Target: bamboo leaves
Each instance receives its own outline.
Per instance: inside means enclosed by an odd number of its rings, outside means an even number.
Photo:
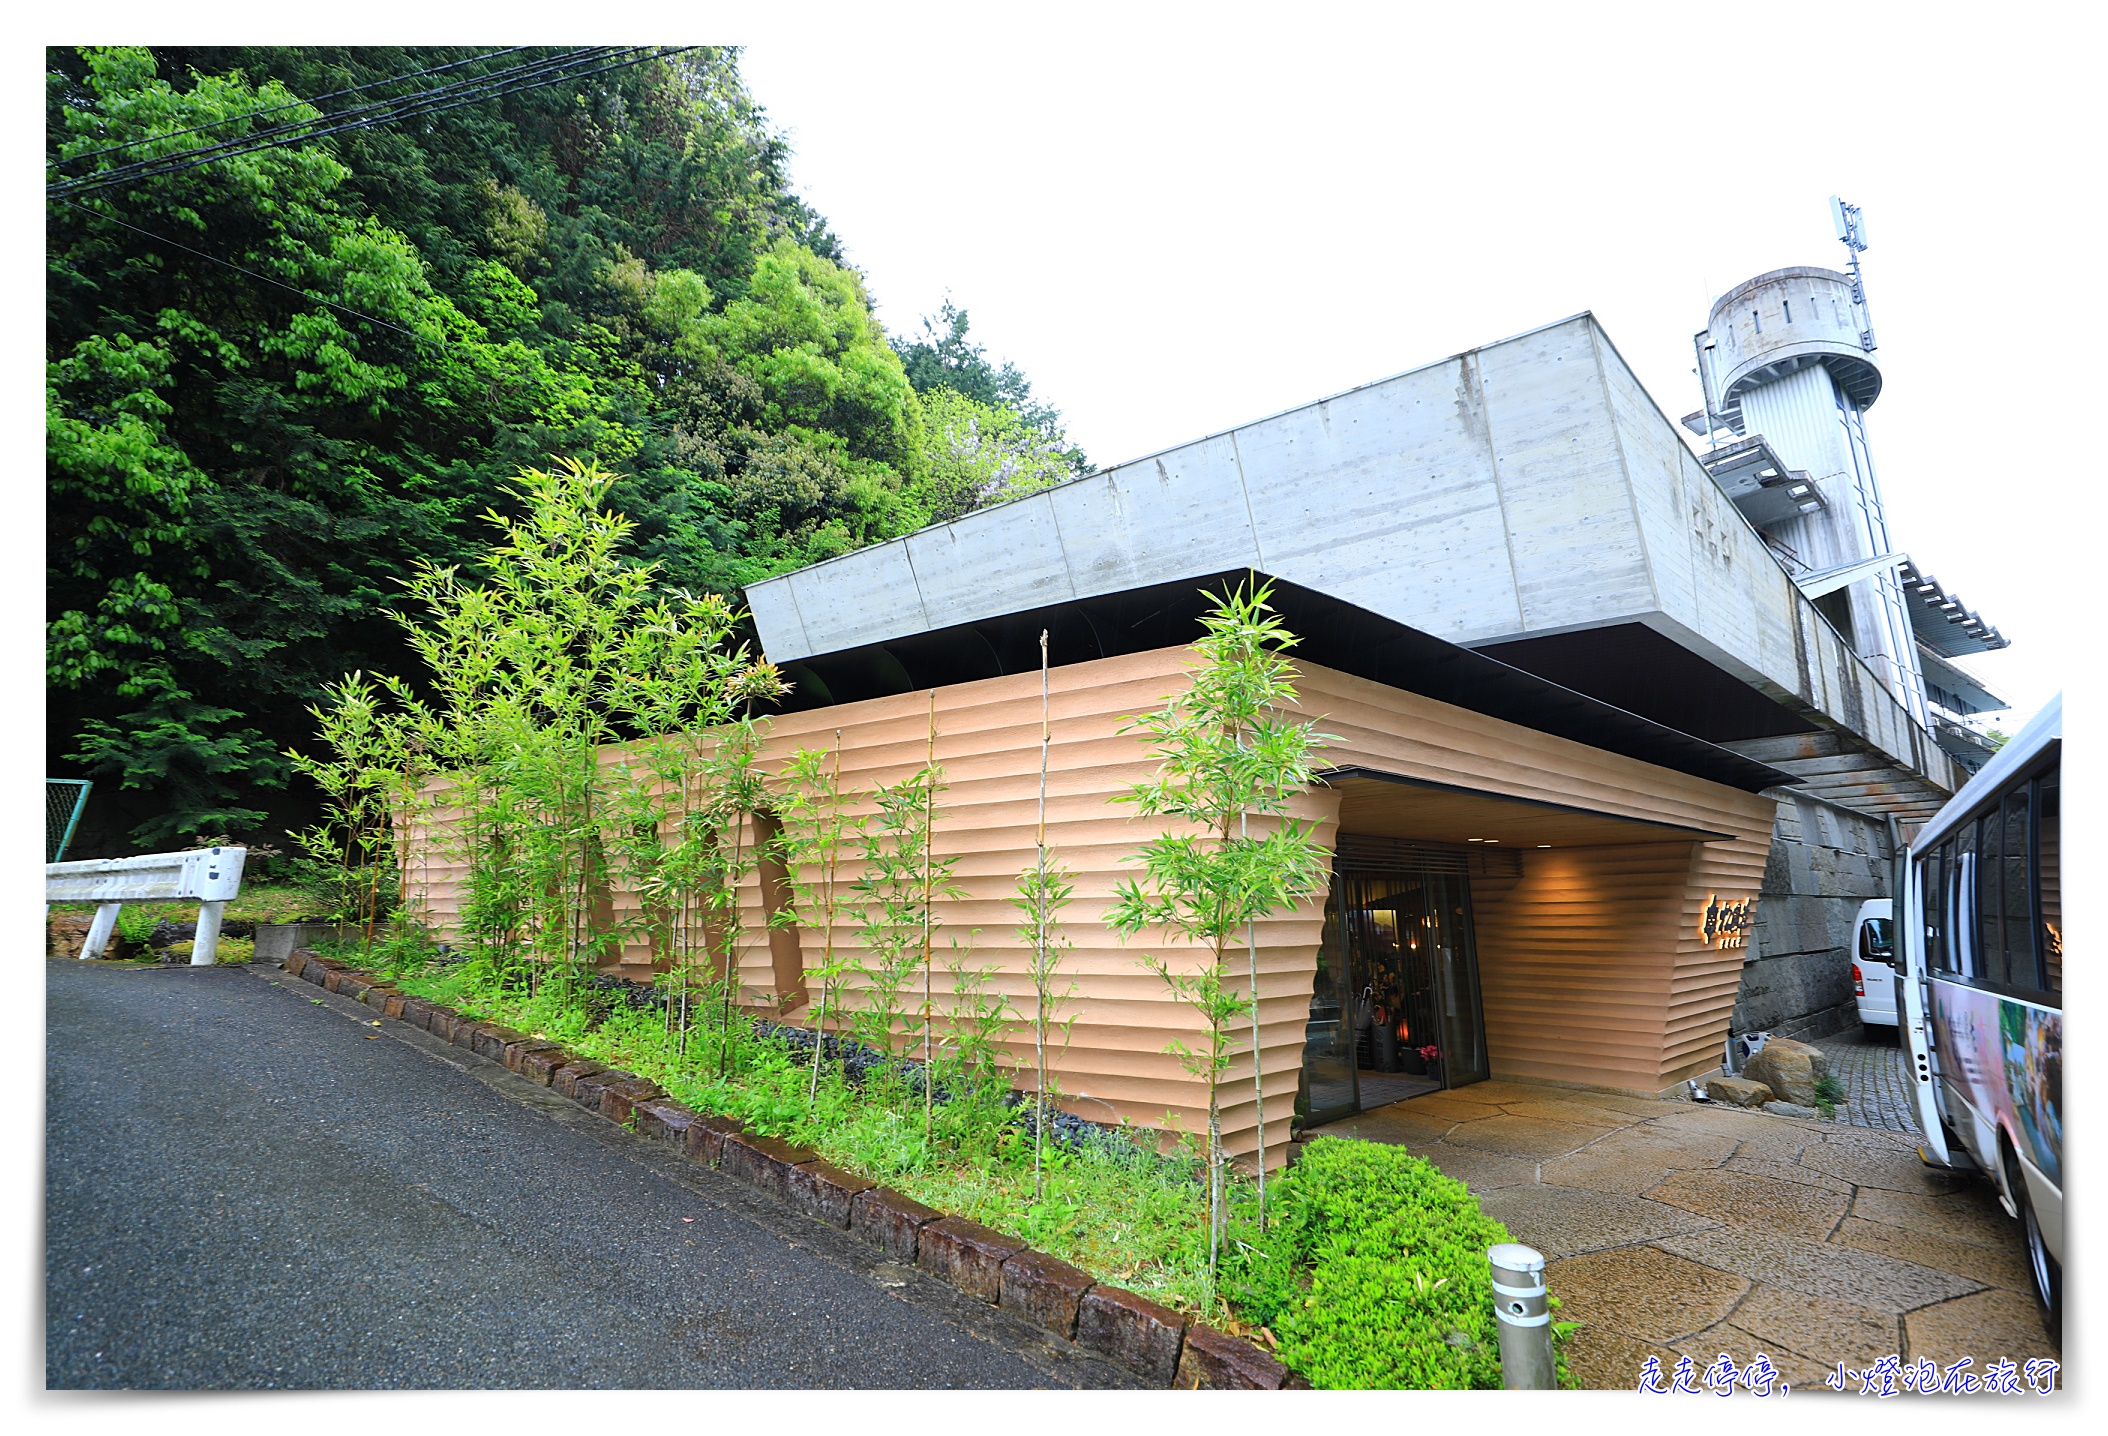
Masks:
[[[792,891],[792,902],[782,919],[818,934],[821,949],[817,963],[808,961],[806,971],[819,990],[814,1019],[814,1051],[807,1107],[816,1101],[829,1015],[841,1026],[839,1011],[850,963],[847,949],[837,943],[837,930],[846,910],[845,848],[861,834],[866,817],[848,813],[857,796],[841,788],[841,731],[835,730],[833,751],[801,749],[790,755],[781,777],[783,792],[777,811],[782,823],[781,854]]]
[[[1211,1282],[1218,1261],[1225,1220],[1220,1088],[1233,1060],[1233,1028],[1242,1019],[1253,1018],[1253,1090],[1261,1124],[1259,1163],[1264,1193],[1264,1096],[1255,1011],[1258,975],[1253,923],[1324,889],[1327,863],[1308,826],[1287,817],[1291,804],[1312,780],[1311,754],[1328,739],[1310,723],[1289,721],[1283,711],[1297,698],[1285,650],[1297,641],[1268,604],[1270,587],[1261,585],[1218,596],[1204,621],[1188,688],[1158,712],[1133,718],[1122,730],[1146,733],[1159,764],[1155,774],[1117,797],[1145,817],[1170,819],[1186,830],[1168,827],[1139,851],[1143,877],[1122,879],[1106,920],[1124,936],[1154,929],[1201,952],[1198,970],[1180,971],[1162,954],[1140,959],[1200,1021],[1204,1036],[1197,1045],[1180,1040],[1166,1046],[1185,1069],[1207,1083]],[[1248,984],[1240,992],[1224,970],[1227,946],[1242,935],[1251,954]],[[1253,814],[1275,820],[1255,836],[1249,829]]]

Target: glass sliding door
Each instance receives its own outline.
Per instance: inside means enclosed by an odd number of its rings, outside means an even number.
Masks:
[[[1453,1087],[1487,1079],[1489,1071],[1485,1048],[1468,879],[1457,873],[1431,879],[1428,907],[1423,919],[1428,932],[1429,960],[1440,1005],[1440,1042],[1442,1073],[1446,1086]]]
[[[1354,1008],[1343,925],[1340,914],[1340,892],[1336,879],[1326,910],[1306,1032],[1305,1067],[1308,1098],[1307,1124],[1316,1125],[1350,1115],[1359,1110],[1356,1082]]]
[[[1328,902],[1306,1040],[1305,1064],[1311,1125],[1427,1091],[1484,1080],[1488,1074],[1467,876],[1463,871],[1440,871],[1432,861],[1420,870],[1376,871],[1336,870]]]

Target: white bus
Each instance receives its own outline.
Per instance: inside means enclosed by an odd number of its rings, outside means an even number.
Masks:
[[[1928,1163],[1964,1167],[1970,1158],[1997,1183],[2006,1211],[2022,1222],[2036,1287],[2051,1334],[2061,1340],[2063,1225],[2061,1158],[2062,1137],[2061,714],[2061,694],[2029,723],[1910,841],[1901,876],[1908,915],[1898,926],[1902,1021]]]

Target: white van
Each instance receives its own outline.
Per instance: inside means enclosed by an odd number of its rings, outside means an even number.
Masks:
[[[1874,899],[1863,902],[1856,918],[1852,942],[1852,972],[1859,1018],[1868,1039],[1894,1039],[1898,1029],[1894,975],[1892,907],[1891,899]]]

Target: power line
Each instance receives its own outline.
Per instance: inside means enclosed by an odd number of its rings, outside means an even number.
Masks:
[[[301,288],[224,259],[113,216],[101,213],[70,199],[60,198],[58,202],[79,210],[95,218],[130,230],[145,237],[230,269],[259,281],[298,295],[303,298],[422,342],[425,337],[394,323],[307,292]]]
[[[176,172],[213,159],[232,158],[294,140],[310,140],[366,124],[406,117],[443,98],[466,95],[482,99],[515,78],[545,76],[583,58],[598,58],[608,52],[604,46],[572,51],[424,90],[412,95],[271,128],[259,134],[238,137],[174,154],[120,165],[98,173],[48,185],[47,192],[59,196],[89,191],[163,173]]]
[[[162,141],[243,122],[304,105],[319,106],[325,101],[383,86],[420,78],[522,51],[528,47],[512,47],[473,56],[446,64],[384,77],[364,84],[247,112],[200,125],[90,150],[58,160],[54,167],[75,164],[120,150],[137,149]]]
[[[583,80],[698,48],[696,46],[644,47],[645,53],[601,47],[522,65],[308,122],[274,128],[261,137],[250,136],[46,186],[48,197],[57,199],[184,171],[203,164],[414,117],[442,113],[462,106],[569,81]],[[589,67],[571,74],[563,72],[581,62]]]

